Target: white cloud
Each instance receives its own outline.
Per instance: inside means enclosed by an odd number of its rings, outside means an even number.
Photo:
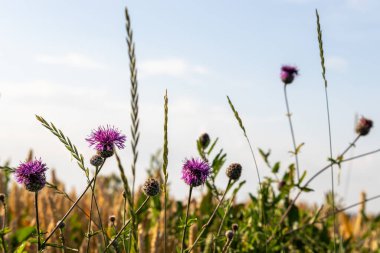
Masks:
[[[168,76],[180,77],[187,76],[192,74],[196,74],[201,75],[206,74],[208,71],[206,67],[198,65],[193,65],[182,59],[176,58],[169,58],[165,59],[161,59],[147,60],[142,62],[139,67],[141,71],[141,76],[155,76],[159,75]]]
[[[101,63],[97,62],[92,59],[91,59],[84,55],[76,53],[67,53],[67,54],[59,56],[55,56],[43,54],[39,55],[36,56],[36,61],[40,63],[56,65],[63,65],[76,68],[98,69],[103,69],[106,67]]]
[[[344,58],[337,56],[333,56],[331,57],[327,57],[326,60],[326,68],[328,68],[330,70],[341,72],[345,71],[346,70],[348,66],[348,62]]]

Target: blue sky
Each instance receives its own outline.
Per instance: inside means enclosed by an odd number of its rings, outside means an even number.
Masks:
[[[309,0],[245,1],[92,1],[37,1],[0,1],[0,111],[3,120],[0,129],[0,162],[10,158],[15,164],[24,159],[29,148],[44,159],[70,187],[83,188],[85,179],[62,145],[34,119],[34,114],[41,115],[61,128],[88,158],[92,153],[83,139],[98,125],[112,124],[120,128],[129,136],[129,81],[124,14],[124,6],[128,5],[134,30],[139,76],[141,130],[140,157],[138,167],[138,182],[143,182],[150,155],[162,146],[163,94],[168,88],[169,98],[169,180],[177,196],[183,198],[188,190],[180,179],[180,169],[183,158],[196,155],[195,140],[203,131],[220,138],[220,145],[228,154],[228,162],[241,162],[244,168],[243,176],[248,182],[240,195],[241,200],[257,188],[257,180],[248,148],[227,104],[226,95],[230,96],[242,117],[250,137],[257,148],[272,149],[272,161],[281,160],[284,166],[294,160],[288,153],[291,147],[279,70],[282,64],[294,64],[300,68],[300,76],[288,89],[297,142],[306,142],[300,158],[301,167],[308,170],[310,175],[327,163],[328,143],[323,84],[321,74],[314,9],[319,9],[323,32],[331,108],[334,154],[339,154],[355,136],[353,130],[355,114],[368,116],[374,120],[375,127],[369,136],[360,140],[352,155],[378,148],[380,136],[376,126],[380,119],[378,106],[380,53],[378,48],[380,20],[377,12],[380,2],[373,0],[349,0],[331,1]],[[377,185],[380,156],[376,155],[344,165],[338,191],[347,205],[358,200],[360,191],[364,190],[371,196],[379,193]],[[316,191],[303,196],[309,201],[320,202],[330,186],[329,172],[311,184]],[[127,168],[131,161],[130,144],[122,154]],[[380,207],[380,201],[369,204],[369,210],[377,211]],[[116,171],[115,163],[110,163],[104,173]],[[222,173],[218,181],[221,187],[227,182]],[[260,170],[264,176],[267,170],[260,161]]]

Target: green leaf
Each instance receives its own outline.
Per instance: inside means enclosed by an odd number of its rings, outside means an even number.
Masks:
[[[301,184],[305,178],[307,173],[306,169],[301,176],[299,180],[298,184]]]
[[[276,162],[274,166],[272,168],[272,173],[276,173],[275,174],[279,171],[280,167],[280,162]]]
[[[11,244],[17,245],[25,241],[36,231],[35,227],[23,227],[25,228],[21,228],[15,231],[16,232],[12,234],[11,241],[13,242],[15,242]]]
[[[13,252],[16,253],[28,253],[25,251],[24,250],[26,246],[26,242],[24,242]]]

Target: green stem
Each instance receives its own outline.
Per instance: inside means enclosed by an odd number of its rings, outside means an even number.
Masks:
[[[226,189],[220,200],[217,205],[212,214],[208,220],[206,224],[204,224],[201,231],[197,237],[193,244],[188,250],[187,252],[190,253],[193,249],[205,231],[206,229],[211,223],[214,217],[220,206],[224,200],[226,194],[230,188],[232,180],[230,178],[229,180]]]
[[[285,100],[287,111],[287,115],[291,132],[292,139],[294,151],[296,166],[297,176],[298,182],[300,177],[299,168],[298,156],[297,147],[293,126],[291,116],[288,100],[287,93],[287,89],[286,89],[288,85],[284,84],[284,92]]]
[[[65,241],[63,229],[60,228],[60,239],[62,248],[62,252],[64,253],[66,252],[65,245]]]
[[[92,221],[92,214],[93,204],[95,196],[95,191],[96,181],[98,173],[98,167],[96,167],[94,179],[93,186],[91,186],[91,195],[90,210],[90,214],[87,234],[88,238],[87,243],[87,247],[86,252],[88,253],[90,248],[90,243],[92,235],[91,231]]]
[[[128,219],[128,220],[120,230],[117,234],[111,241],[107,246],[104,252],[106,252],[109,247],[117,240],[128,225],[131,221],[131,219]],[[149,196],[148,196],[141,205],[136,211],[136,215],[138,215],[141,211],[143,207],[144,207],[150,198]]]
[[[193,188],[191,185],[189,189],[189,194],[188,198],[187,207],[186,215],[184,225],[183,233],[182,238],[181,249],[181,253],[185,252],[184,251],[185,239],[187,227],[187,223],[188,219],[190,205],[192,192]]]
[[[68,216],[73,210],[79,202],[83,197],[87,191],[91,186],[94,181],[95,178],[92,178],[89,182],[86,187],[83,191],[82,193],[69,209],[62,218],[56,225],[54,228],[48,235],[44,241],[41,245],[41,248],[44,248],[49,239],[50,239],[56,230],[58,229],[62,222],[66,221],[65,220]],[[105,163],[105,160],[101,166],[100,165],[99,172],[100,172]]]
[[[303,191],[301,188],[299,191],[288,207],[285,212],[282,216],[278,224],[277,223],[277,228],[282,224],[289,213],[291,209],[295,204],[295,203],[302,193]],[[329,169],[335,162],[332,161],[326,166],[313,175],[305,184],[302,188],[306,188],[313,180],[325,171]],[[349,144],[349,146],[337,157],[341,159],[342,159],[347,152],[353,147],[354,147],[356,142],[358,141],[361,136],[362,135],[358,135],[354,140],[353,142]],[[268,243],[274,238],[274,232],[271,237],[267,240],[267,244]],[[340,161],[343,162],[344,160]]]
[[[126,220],[126,205],[127,199],[126,199],[127,197],[125,192],[123,195],[124,200],[123,211],[123,224],[125,224]],[[127,244],[125,235],[123,235],[123,243],[124,251],[127,252],[128,252],[127,249]]]
[[[40,231],[39,217],[38,212],[38,191],[36,191],[35,194],[35,204],[36,220],[37,237],[37,252],[40,252],[41,248]]]

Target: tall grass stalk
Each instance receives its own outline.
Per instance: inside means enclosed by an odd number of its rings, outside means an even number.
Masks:
[[[134,212],[133,203],[134,205],[135,176],[136,178],[136,165],[138,157],[138,151],[137,147],[139,140],[140,135],[139,130],[139,108],[138,103],[139,97],[138,93],[137,70],[136,64],[135,45],[133,39],[133,32],[131,26],[131,22],[127,7],[125,9],[126,26],[127,36],[128,52],[130,63],[130,78],[131,86],[130,90],[131,96],[131,147],[133,155],[133,158],[131,166],[132,174],[132,208],[130,208],[130,212]],[[131,214],[132,220],[131,230],[132,238],[129,242],[130,245],[133,245],[135,252],[138,252],[138,238],[137,233],[135,215]]]
[[[256,158],[254,154],[252,146],[247,134],[241,118],[240,117],[238,112],[235,108],[232,102],[229,97],[230,96],[227,96],[228,102],[232,111],[233,111],[235,117],[240,127],[243,132],[244,136],[245,137],[250,149],[251,154],[253,159],[258,179],[259,185],[260,195],[262,194],[262,190],[261,181],[259,170]],[[262,207],[262,219],[264,230],[264,234],[266,239],[266,234],[265,230],[266,224],[265,213],[264,204]],[[265,248],[267,249],[267,244],[266,242]]]
[[[185,241],[187,226],[187,224],[189,213],[191,199],[193,187],[191,185],[189,188],[189,194],[187,203],[187,207],[185,219],[183,226],[184,226],[182,235],[181,252],[182,253],[184,252],[185,245]]]
[[[186,252],[190,253],[196,245],[199,240],[202,236],[205,231],[211,223],[213,220],[220,206],[224,200],[224,199],[232,184],[232,180],[230,178],[224,192],[221,198],[218,203],[213,212],[206,223],[203,225],[201,230],[199,234],[193,243],[193,244]]]
[[[163,158],[163,166],[162,168],[164,176],[164,182],[163,186],[164,196],[164,253],[166,253],[167,243],[167,207],[168,195],[167,188],[168,174],[167,170],[168,164],[168,151],[169,153],[168,146],[168,99],[167,90],[166,90],[164,98],[164,137]]]
[[[316,11],[317,25],[317,29],[319,48],[320,56],[322,71],[322,76],[324,81],[325,95],[326,107],[328,124],[329,146],[330,155],[331,159],[333,157],[332,142],[331,126],[330,117],[329,101],[328,96],[328,83],[326,77],[326,71],[324,61],[325,63],[323,45],[322,34],[319,15],[317,9]],[[333,165],[331,165],[331,178],[332,200],[332,204],[334,212],[333,213],[333,218],[334,230],[333,234],[334,246],[334,252],[336,252],[336,233],[339,233],[336,222],[335,211],[335,201],[334,180]]]

